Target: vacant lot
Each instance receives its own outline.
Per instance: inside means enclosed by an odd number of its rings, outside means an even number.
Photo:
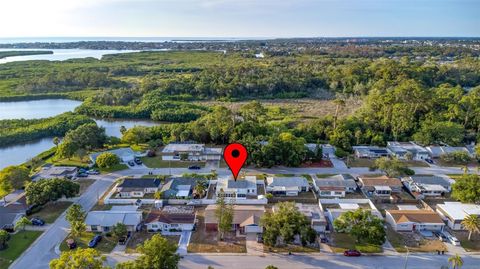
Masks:
[[[151,238],[155,233],[150,233],[146,231],[141,231],[133,234],[131,238],[128,241],[126,248],[126,253],[137,253],[136,248],[147,240]],[[167,238],[169,242],[176,245],[178,244],[180,237],[181,236],[173,235],[169,235],[167,236],[163,235],[161,236]]]
[[[308,191],[310,192],[301,192],[296,196],[275,196],[271,199],[268,200],[273,203],[286,202],[306,203],[314,204],[318,203],[318,201],[312,191]]]
[[[0,269],[7,269],[14,260],[16,260],[31,244],[43,233],[40,231],[22,231],[15,234],[12,234],[9,241],[7,243],[8,247],[5,249],[0,251]]]
[[[204,215],[204,209],[197,211],[197,215],[198,223],[196,231],[192,233],[192,234],[188,248],[188,252],[195,253],[246,253],[246,243],[245,238],[241,238],[237,237],[232,233],[226,235],[223,241],[219,240],[217,232],[205,232]]]
[[[466,251],[471,252],[476,252],[480,251],[480,235],[477,233],[473,233],[471,237],[471,240],[468,240],[468,232],[466,231],[456,231],[451,233],[460,240],[461,244],[461,245]]]
[[[201,162],[179,161],[164,161],[161,156],[156,156],[154,157],[142,157],[141,159],[142,161],[145,165],[146,166],[150,168],[188,168],[189,166],[196,165],[201,167],[205,167],[205,162]]]
[[[429,252],[446,251],[447,249],[444,243],[434,238],[430,239],[423,238],[421,235],[415,233],[403,232],[402,233],[396,232],[390,227],[388,227],[387,232],[387,238],[394,248],[399,252],[407,252],[407,247],[409,252]]]
[[[85,192],[88,188],[91,185],[96,181],[93,179],[85,178],[81,178],[83,179],[79,179],[76,181],[80,186],[79,196]]]
[[[48,202],[48,203],[44,205],[40,211],[35,213],[28,217],[37,217],[43,220],[48,223],[53,223],[69,206],[73,204],[73,202],[67,201],[62,201],[58,202]]]
[[[359,244],[355,242],[355,238],[345,233],[339,233],[333,232],[331,235],[331,239],[329,244],[333,252],[339,253],[343,253],[345,250],[354,249],[358,250],[364,253],[380,253],[383,251],[381,246],[366,244]]]
[[[116,245],[118,241],[116,237],[112,236],[109,237],[103,236],[102,240],[98,243],[95,249],[102,253],[110,253]],[[83,232],[79,238],[75,238],[76,244],[77,242],[77,247],[84,248],[88,248],[88,243],[94,238],[95,234],[91,232]],[[61,251],[68,251],[69,249],[66,243],[67,239],[71,238],[70,235],[61,243],[60,248]]]

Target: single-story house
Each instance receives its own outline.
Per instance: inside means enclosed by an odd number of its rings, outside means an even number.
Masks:
[[[415,210],[386,210],[386,220],[392,227],[396,231],[408,232],[428,230],[429,231],[442,231],[445,225],[445,224],[438,214],[435,211],[423,209],[419,209]]]
[[[319,206],[321,211],[324,212],[326,217],[329,221],[333,228],[333,224],[334,220],[340,216],[345,212],[354,211],[360,208],[365,210],[369,210],[373,215],[383,220],[383,217],[379,210],[376,207],[371,200],[367,199],[343,199],[335,198],[333,199],[319,199]]]
[[[123,182],[116,187],[117,192],[119,197],[124,198],[141,198],[145,196],[145,194],[154,193],[159,190],[160,184],[160,179],[144,178],[125,178]]]
[[[358,177],[359,183],[360,188],[368,195],[380,197],[390,197],[392,193],[398,193],[402,192],[403,185],[401,180],[383,175],[384,176],[372,177],[367,175],[363,175]]]
[[[112,209],[107,211],[92,211],[88,212],[85,221],[87,231],[96,232],[110,232],[113,226],[118,223],[122,223],[126,225],[128,231],[134,232],[138,230],[142,221],[142,211],[137,211],[135,206],[129,206],[125,207],[112,207]]]
[[[76,175],[78,171],[78,167],[62,166],[55,166],[51,165],[49,166],[43,166],[38,173],[33,176],[33,180],[36,181],[42,179],[63,178],[72,177],[72,178]]]
[[[388,141],[387,144],[387,148],[393,156],[398,158],[399,159],[406,159],[407,152],[411,154],[413,160],[423,160],[428,159],[430,158],[429,151],[423,147],[420,146],[413,142],[406,142]]]
[[[166,206],[159,210],[152,210],[146,218],[145,223],[148,231],[165,231],[169,232],[174,231],[193,231],[195,224],[196,214],[193,206]]]
[[[131,161],[134,161],[135,157],[137,157],[134,151],[130,148],[120,148],[118,149],[111,150],[100,152],[94,153],[90,155],[90,160],[94,163],[96,163],[96,160],[99,155],[106,152],[112,153],[116,155],[122,163],[127,163]]]
[[[233,207],[234,211],[232,225],[232,230],[241,234],[254,233],[263,233],[263,228],[260,223],[260,218],[264,215],[265,211],[265,207],[258,205],[234,205]],[[205,210],[205,227],[206,231],[218,231],[218,220],[215,214],[216,209],[218,205],[208,205]]]
[[[309,219],[311,223],[311,227],[318,233],[322,233],[326,231],[326,228],[328,224],[325,217],[324,213],[320,210],[320,207],[316,204],[312,204],[296,203],[296,206],[300,212],[304,215]]]
[[[335,147],[329,144],[319,144],[319,147],[320,145],[322,149],[322,153],[325,158],[334,158],[335,156],[335,151],[336,151]],[[304,145],[310,150],[310,151],[315,152],[317,147],[317,144],[313,143],[308,143]]]
[[[180,199],[191,198],[194,192],[194,189],[198,183],[199,179],[191,178],[180,177],[178,178],[172,178],[168,179],[166,183],[162,186],[161,191],[163,193],[163,197],[175,199],[175,198]]]
[[[354,154],[356,158],[373,158],[388,157],[390,154],[387,149],[383,147],[373,146],[353,146]]]
[[[343,178],[342,176],[336,175],[337,176],[333,176],[324,178],[314,178],[313,182],[315,190],[320,195],[318,196],[327,197],[345,197],[346,189],[346,183]]]
[[[213,148],[207,147],[203,144],[191,143],[170,143],[163,148],[162,153],[162,160],[174,161],[178,161],[182,160],[182,156],[185,156],[185,159],[191,161],[199,161],[220,160],[222,155],[222,148]]]
[[[464,152],[473,157],[473,156],[467,148],[468,147],[461,147],[441,146],[428,146],[425,148],[429,151],[431,158],[438,158],[445,154],[456,152]]]
[[[0,206],[0,229],[14,230],[15,225],[22,217],[26,215],[27,206],[24,197],[17,200],[9,202],[7,204]]]
[[[267,184],[266,191],[271,193],[274,195],[297,196],[301,192],[308,192],[310,188],[309,184],[306,178],[299,176],[293,177],[267,177],[266,180]]]
[[[216,197],[222,196],[226,198],[243,199],[247,199],[248,197],[257,198],[257,181],[256,176],[246,176],[244,180],[239,178],[237,180],[227,177],[218,178],[217,182],[216,191]]]
[[[453,184],[453,180],[444,177],[431,175],[415,175],[411,176],[402,178],[402,181],[405,187],[409,190],[412,195],[418,199],[422,199],[426,197],[435,197],[442,196],[451,191],[451,185]]]
[[[464,226],[460,223],[467,217],[471,215],[478,216],[476,217],[480,218],[480,205],[474,204],[467,204],[459,202],[446,202],[443,204],[437,204],[436,209],[437,213],[441,216],[441,218],[445,220],[449,228],[453,230],[464,230]]]

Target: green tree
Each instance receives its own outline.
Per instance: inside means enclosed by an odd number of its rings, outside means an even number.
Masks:
[[[271,265],[267,265],[269,266],[265,267],[265,269],[278,269],[278,267]]]
[[[333,129],[336,129],[337,124],[338,115],[341,110],[341,109],[345,107],[346,103],[344,99],[336,98],[333,102],[335,105],[335,109],[333,125]]]
[[[30,170],[23,166],[8,166],[0,171],[0,182],[8,182],[7,184],[12,185],[10,186],[14,189],[20,189],[24,187],[25,183],[30,181],[30,177],[29,176]]]
[[[4,249],[6,247],[7,243],[8,240],[10,236],[8,232],[2,229],[0,229],[0,250]]]
[[[118,156],[110,152],[105,152],[96,157],[96,162],[97,166],[101,168],[109,168],[114,166],[120,163]]]
[[[129,129],[123,134],[122,135],[122,139],[125,143],[134,144],[136,145],[141,143],[145,143],[151,139],[151,135],[149,130],[147,127],[143,126],[136,126],[134,127]]]
[[[393,177],[398,177],[409,173],[409,170],[406,164],[396,158],[392,159],[390,159],[386,157],[376,159],[374,167],[386,173],[388,176]]]
[[[50,201],[55,201],[63,197],[70,198],[75,197],[79,192],[80,187],[78,183],[72,182],[71,180],[55,178],[53,179],[46,179],[35,182],[30,182],[26,184],[25,191],[25,195],[28,205],[42,205]]]
[[[105,269],[109,268],[103,265],[106,261],[106,257],[101,255],[97,250],[90,248],[85,249],[79,248],[73,251],[63,251],[59,258],[51,260],[49,265],[50,269],[63,269],[67,268],[78,269],[82,268],[95,269]]]
[[[378,245],[382,245],[386,239],[386,233],[383,225],[383,220],[375,216],[368,210],[364,210],[360,208],[354,211],[349,211],[342,214],[334,221],[334,227],[337,232],[344,233],[348,233],[356,238],[357,242],[362,243],[366,243]]]
[[[81,205],[77,204],[74,204],[68,208],[66,212],[66,219],[70,224],[76,221],[82,221],[85,219],[86,215],[86,214]]]
[[[57,150],[57,156],[65,158],[69,158],[73,156],[77,153],[79,149],[89,150],[102,147],[105,142],[106,142],[107,138],[105,134],[105,130],[103,127],[99,127],[94,123],[90,123],[81,125],[75,129],[73,129],[67,132],[62,142],[59,146]]]
[[[459,269],[463,266],[464,262],[462,258],[457,254],[454,256],[449,257],[448,261],[451,265],[453,269]]]
[[[73,238],[79,238],[86,230],[86,224],[82,221],[74,221],[70,223],[71,227],[71,229],[70,233]]]
[[[58,144],[59,146],[61,140],[60,139],[59,137],[54,137],[53,140],[54,145],[57,147],[58,147]]]
[[[127,128],[126,127],[122,125],[120,128],[120,133],[123,135],[127,132]]]
[[[216,202],[215,216],[217,220],[217,225],[219,233],[220,239],[223,240],[224,238],[225,233],[231,231],[232,227],[233,220],[234,214],[234,210],[233,205],[229,204],[226,203],[224,196],[223,190],[221,190]]]
[[[471,235],[474,233],[479,233],[480,231],[480,219],[478,216],[474,215],[469,215],[468,217],[464,218],[464,219],[461,223],[464,228],[469,231],[468,239],[470,242],[471,238]]]
[[[480,176],[473,174],[465,174],[460,178],[456,180],[454,184],[452,184],[452,197],[465,203],[480,203]]]
[[[420,143],[425,145],[429,145],[442,142],[451,145],[460,145],[464,138],[465,129],[462,125],[454,122],[444,121],[436,121],[430,120],[422,123],[420,130],[413,136],[414,140]]]
[[[136,260],[124,263],[117,264],[117,269],[177,269],[180,257],[177,253],[176,255],[177,246],[171,243],[165,238],[158,234],[156,234],[152,236],[152,238],[147,240],[141,245],[137,247],[137,251],[141,254]]]
[[[275,246],[278,240],[282,239],[284,243],[288,244],[294,241],[295,236],[299,234],[303,245],[314,242],[316,237],[316,232],[310,227],[310,222],[305,215],[300,212],[293,202],[285,202],[281,203],[278,203],[274,212],[268,212],[262,217],[261,222],[264,228],[264,235],[263,233],[264,243],[268,246]]]
[[[125,224],[122,223],[118,223],[112,227],[112,231],[114,235],[118,238],[120,238],[126,236],[127,236],[128,232],[127,227]]]
[[[195,192],[201,197],[199,198],[203,197],[206,190],[206,188],[205,184],[202,184],[202,182],[198,182],[195,186],[194,191],[195,189]]]
[[[471,158],[467,152],[461,151],[456,151],[458,152],[454,152],[443,154],[440,157],[440,158],[443,162],[451,164],[464,164],[464,165],[468,164],[471,160]]]
[[[25,226],[27,225],[31,225],[31,221],[27,218],[25,217],[23,217],[19,219],[15,224],[15,231],[17,228],[21,228],[22,232],[23,231],[25,230]]]

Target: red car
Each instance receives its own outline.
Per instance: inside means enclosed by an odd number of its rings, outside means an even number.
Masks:
[[[361,256],[361,253],[359,251],[355,250],[347,250],[345,251],[344,252],[344,256],[351,256],[356,257]]]

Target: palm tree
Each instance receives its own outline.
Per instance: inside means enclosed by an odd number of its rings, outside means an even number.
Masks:
[[[201,182],[199,182],[195,187],[195,192],[200,196],[198,197],[203,197],[204,193],[206,189],[205,185]]]
[[[461,167],[462,170],[464,175],[468,173],[469,171],[468,165],[465,165]]]
[[[463,265],[463,260],[457,253],[455,256],[451,256],[448,260],[448,261],[454,269],[460,269]]]
[[[333,103],[336,105],[334,117],[333,127],[334,131],[336,128],[336,124],[338,116],[338,114],[341,108],[342,108],[346,105],[345,100],[338,98],[333,101]]]
[[[464,219],[461,223],[465,228],[465,229],[469,231],[468,241],[469,240],[470,242],[471,238],[471,235],[475,232],[480,232],[480,220],[477,216],[473,215],[469,215],[468,217],[464,218]]]

